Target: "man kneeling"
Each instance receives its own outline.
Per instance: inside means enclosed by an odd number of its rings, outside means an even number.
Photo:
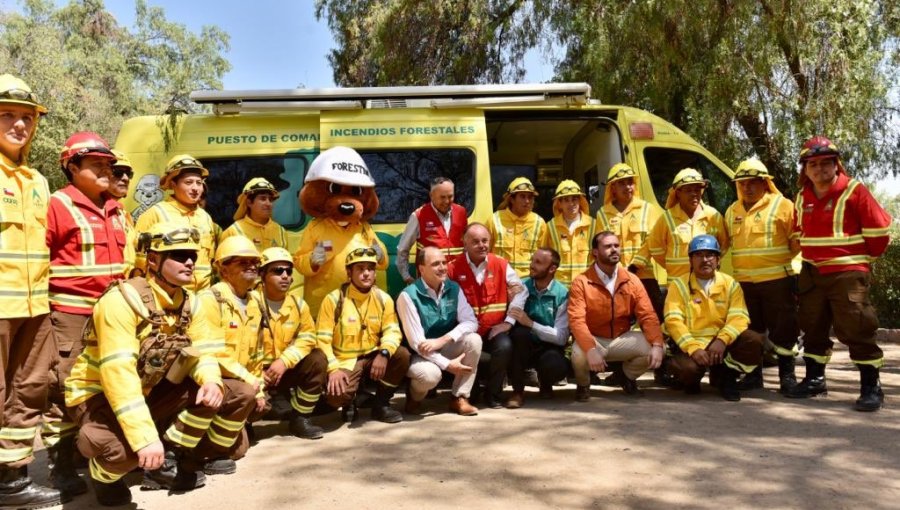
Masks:
[[[681,350],[673,356],[672,371],[682,382],[687,393],[699,393],[701,380],[708,367],[710,371],[710,384],[719,388],[724,399],[737,402],[742,398],[735,382],[740,373],[750,374],[762,360],[763,335],[748,329],[749,317],[741,287],[731,276],[717,271],[720,258],[720,247],[715,237],[706,234],[695,236],[689,245],[690,273],[670,282],[664,310],[666,328]]]
[[[426,247],[417,252],[416,259],[417,270],[421,277],[403,290],[398,297],[397,306],[406,337],[414,353],[408,373],[410,379],[405,410],[410,414],[416,413],[428,391],[437,386],[444,370],[455,374],[449,410],[465,416],[476,415],[478,410],[468,402],[475,379],[482,343],[481,338],[476,332],[478,325],[474,312],[468,303],[458,284],[449,279],[446,257],[443,250],[433,247]]]
[[[191,490],[206,483],[203,474],[192,458],[192,451],[206,435],[216,414],[230,416],[249,413],[253,400],[252,391],[234,392],[224,386],[213,351],[217,348],[207,338],[208,325],[198,312],[198,301],[181,288],[191,283],[199,245],[199,234],[196,230],[159,222],[141,237],[140,245],[147,254],[149,275],[114,284],[99,300],[85,329],[85,349],[76,362],[66,383],[66,406],[80,429],[77,446],[88,461],[97,502],[110,507],[131,502],[131,494],[121,477],[137,467],[144,468],[146,487]],[[226,397],[231,404],[222,406]]]

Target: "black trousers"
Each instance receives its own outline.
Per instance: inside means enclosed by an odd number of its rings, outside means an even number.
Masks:
[[[524,391],[526,370],[532,367],[536,369],[541,388],[549,387],[567,375],[569,363],[565,356],[563,347],[544,342],[534,338],[530,328],[518,324],[509,331],[513,346],[513,350],[508,371],[509,381],[514,391],[519,392]]]

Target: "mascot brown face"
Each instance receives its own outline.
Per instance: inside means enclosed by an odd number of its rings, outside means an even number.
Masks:
[[[360,156],[354,150],[344,147],[334,147],[322,153],[310,170],[300,194],[301,209],[308,215],[317,218],[330,218],[343,226],[368,222],[377,213],[379,202],[375,192],[375,183]]]

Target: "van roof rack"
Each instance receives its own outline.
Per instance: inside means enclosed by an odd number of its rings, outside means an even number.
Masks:
[[[190,95],[191,100],[199,104],[211,104],[216,115],[232,115],[244,112],[271,112],[348,109],[405,108],[455,108],[464,107],[530,105],[560,105],[564,106],[583,105],[589,102],[591,87],[585,83],[548,83],[544,84],[464,85],[337,88],[256,90],[219,91],[207,90],[193,91]]]

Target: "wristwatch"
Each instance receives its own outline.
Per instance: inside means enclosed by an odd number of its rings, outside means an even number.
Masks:
[[[390,352],[386,349],[382,349],[377,353],[387,358],[389,358],[391,357]]]

